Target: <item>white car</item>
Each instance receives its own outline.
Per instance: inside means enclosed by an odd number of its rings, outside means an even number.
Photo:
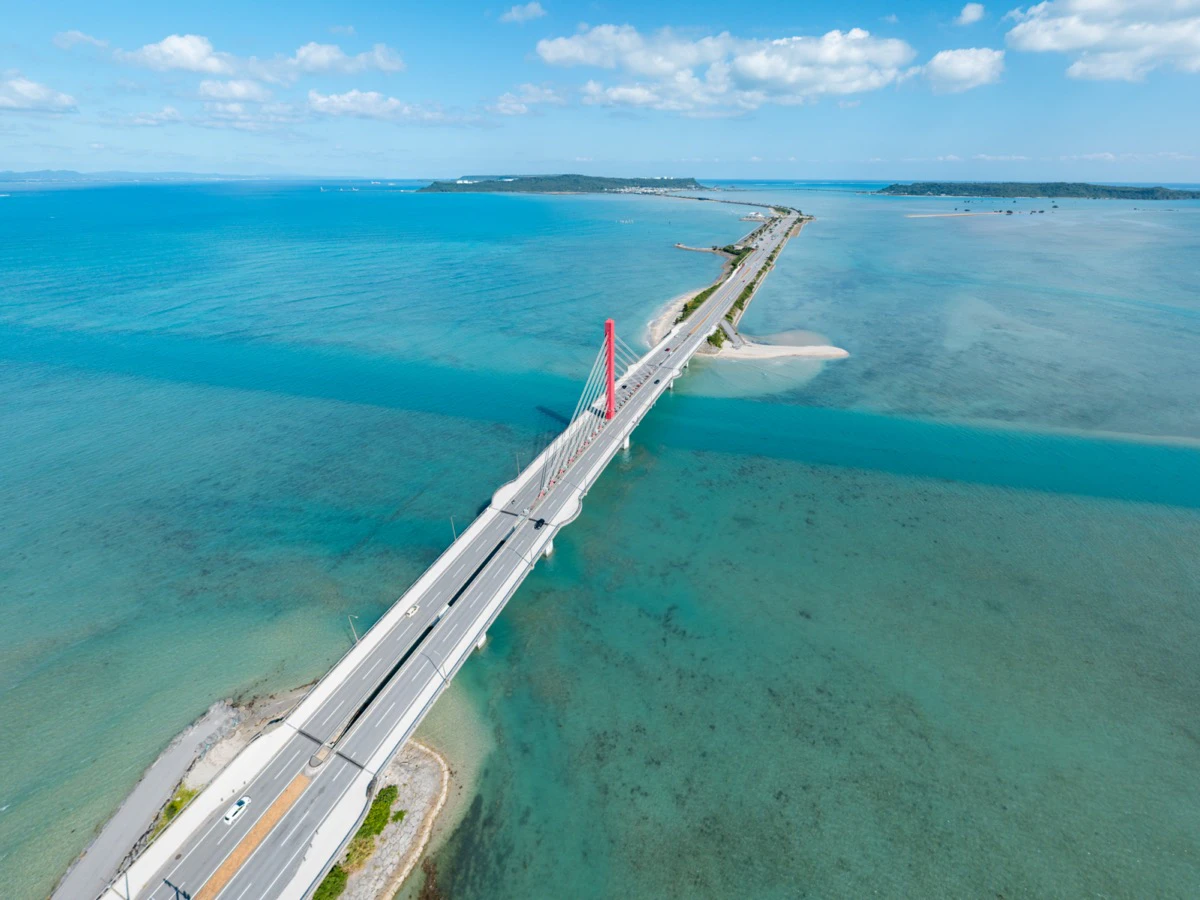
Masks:
[[[411,617],[416,614],[419,609],[419,604],[415,604],[407,610],[405,614],[406,617]]]
[[[245,810],[248,806],[251,798],[248,796],[243,796],[227,811],[224,817],[224,821],[227,825],[233,823]]]

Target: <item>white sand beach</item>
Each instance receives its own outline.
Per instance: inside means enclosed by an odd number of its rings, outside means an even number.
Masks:
[[[798,346],[779,344],[768,344],[758,343],[744,339],[744,346],[735,348],[728,341],[720,350],[718,356],[723,359],[766,360],[790,358],[799,358],[821,360],[841,359],[849,356],[849,352],[844,349],[826,344],[819,344]]]
[[[648,345],[653,346],[663,339],[671,330],[684,305],[695,296],[706,288],[701,288],[675,296],[661,307],[652,320],[646,325],[646,337]]]

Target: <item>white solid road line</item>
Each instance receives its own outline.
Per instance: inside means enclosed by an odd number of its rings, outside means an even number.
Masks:
[[[292,837],[297,829],[301,826],[310,813],[314,810],[311,805],[306,812],[283,840],[284,845],[286,845],[287,840]],[[258,851],[264,844],[260,844],[246,861],[243,865],[242,870],[244,870],[246,865],[248,865]],[[268,885],[267,890],[268,892],[278,879],[279,875],[277,874],[275,879]],[[228,886],[227,884],[226,888],[221,890],[213,900],[218,900]],[[301,846],[297,851],[304,849],[305,844],[301,844]],[[267,894],[265,891],[261,896],[265,898]],[[243,890],[242,894],[246,893]],[[281,869],[280,875],[283,870]]]
[[[299,853],[307,848],[311,842],[311,838],[309,841],[302,841],[297,849],[281,868],[274,878],[267,886],[262,896],[265,898],[269,897],[271,889],[283,874],[290,867],[292,862]],[[356,779],[352,778],[351,779],[338,797],[329,809],[336,808],[337,805],[353,785]]]

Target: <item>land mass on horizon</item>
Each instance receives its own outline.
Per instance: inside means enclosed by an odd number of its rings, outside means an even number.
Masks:
[[[556,175],[490,176],[464,176],[454,181],[435,181],[418,192],[479,192],[536,193],[662,192],[684,190],[702,190],[707,189],[693,178],[620,178],[571,174]]]
[[[1159,200],[1200,199],[1200,191],[1170,189],[1162,187],[1117,186],[1067,182],[1028,183],[1018,182],[916,182],[908,184],[895,183],[881,189],[877,193],[901,196],[938,196],[1000,198],[1072,198],[1095,199]]]

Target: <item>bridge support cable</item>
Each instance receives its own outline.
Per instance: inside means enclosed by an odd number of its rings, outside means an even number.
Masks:
[[[612,319],[605,322],[605,340],[598,355],[594,361],[575,409],[567,426],[552,444],[541,474],[541,496],[562,477],[578,457],[616,413],[616,368],[619,361],[626,377],[631,376],[641,358],[616,334]]]
[[[552,443],[542,475],[542,494],[555,481],[563,469],[570,454],[575,433],[582,429],[581,418],[595,401],[602,383],[604,371],[604,350],[600,351],[595,358],[574,411],[565,429]]]
[[[598,399],[604,386],[605,368],[605,361],[603,350],[597,357],[592,376],[581,397],[577,412],[572,422],[572,426],[565,431],[556,463],[552,470],[551,482],[567,468],[573,460],[591,425]]]
[[[627,344],[618,334],[616,337],[618,351],[622,352],[626,357],[634,361],[635,363],[641,359],[641,355]]]
[[[640,359],[617,335],[615,349],[617,362],[619,363],[623,372],[627,375],[631,374],[632,370],[636,368]]]

